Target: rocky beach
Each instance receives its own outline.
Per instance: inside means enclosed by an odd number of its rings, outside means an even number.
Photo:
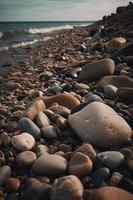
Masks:
[[[128,6],[118,7],[115,14],[108,16],[104,16],[102,20],[96,22],[88,26],[76,26],[72,29],[69,29],[56,31],[49,35],[49,40],[45,41],[39,41],[35,44],[29,46],[8,49],[0,52],[0,200],[113,200],[133,200],[133,88],[133,3],[130,2]]]

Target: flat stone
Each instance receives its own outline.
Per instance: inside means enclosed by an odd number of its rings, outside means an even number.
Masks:
[[[35,144],[35,140],[33,136],[27,133],[23,133],[12,137],[11,141],[13,146],[20,151],[24,151],[29,150],[33,148]]]
[[[47,126],[46,126],[42,128],[41,129],[42,135],[44,139],[53,139],[57,138],[57,135],[55,127],[51,125]]]
[[[87,175],[91,172],[92,168],[92,163],[89,157],[84,154],[80,152],[76,152],[72,157],[69,163],[69,174],[74,175],[78,177],[82,177]]]
[[[82,83],[76,83],[74,86],[75,88],[81,90],[81,89],[85,89],[90,90],[90,89],[89,85]]]
[[[46,154],[41,156],[33,163],[32,167],[32,171],[36,174],[41,175],[54,175],[59,174],[65,171],[67,167],[67,162],[62,156],[49,154]]]
[[[22,152],[18,154],[17,153],[16,159],[16,163],[17,161],[18,166],[23,167],[28,167],[32,165],[32,164],[36,159],[36,154],[34,152],[30,151],[26,151]]]
[[[42,97],[42,99],[44,102],[47,108],[51,106],[52,104],[52,103],[56,102],[60,105],[64,106],[69,109],[71,110],[72,109],[78,105],[80,104],[80,102],[77,98],[72,95],[68,94],[59,94],[57,95],[49,97],[47,96]]]
[[[122,143],[130,138],[132,134],[132,130],[131,129],[125,120],[121,117],[110,107],[100,102],[94,102],[88,105],[80,111],[69,116],[68,121],[70,125],[77,135],[84,141],[92,144],[95,146],[104,148],[114,146]]]
[[[87,64],[80,73],[78,79],[79,82],[81,82],[85,80],[89,81],[89,82],[98,80],[102,78],[103,76],[112,75],[114,72],[115,68],[115,64],[113,60],[108,58],[105,59],[91,63]]]
[[[101,79],[97,84],[96,87],[99,88],[103,88],[107,85],[112,85],[118,88],[122,87],[126,87],[131,88],[133,87],[133,79],[126,76],[119,76],[113,75],[115,76],[106,76]]]
[[[121,152],[115,151],[104,151],[106,152],[102,152],[98,154],[97,153],[96,159],[100,161],[103,165],[113,170],[117,169],[120,165],[124,163],[124,158],[123,154],[119,153]]]
[[[37,125],[32,121],[28,118],[24,117],[20,119],[19,122],[19,128],[24,132],[26,132],[32,135],[35,139],[39,139],[41,136],[41,132]]]
[[[71,176],[67,176],[59,178],[54,181],[50,196],[51,198],[51,200],[63,200],[61,199],[66,200],[83,200],[83,187],[80,181],[76,176],[70,175]]]
[[[38,127],[42,128],[40,127],[44,127],[50,124],[50,121],[46,114],[42,113],[44,112],[39,112],[36,116],[36,125],[37,123]]]
[[[46,107],[44,103],[41,99],[37,99],[33,101],[28,107],[23,114],[23,117],[26,117],[32,120],[35,119],[35,118],[37,114],[37,113],[41,111],[42,113],[46,108]]]
[[[0,186],[4,184],[2,183],[6,183],[5,182],[11,175],[11,168],[9,166],[5,165],[1,167],[0,168]]]
[[[106,186],[107,187],[103,187],[98,189],[93,189],[88,191],[88,195],[86,195],[85,200],[97,200],[95,199],[104,200],[131,200],[133,199],[133,195],[130,193],[122,189],[116,187]]]

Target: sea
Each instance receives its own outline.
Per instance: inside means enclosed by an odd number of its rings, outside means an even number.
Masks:
[[[50,39],[51,37],[52,39],[52,33],[59,30],[68,29],[72,29],[76,26],[86,26],[91,24],[92,23],[94,22],[90,21],[73,21],[69,22],[65,21],[57,22],[56,21],[50,22],[47,21],[43,22],[0,22],[0,52],[4,51],[8,51],[11,48],[17,48],[23,46],[29,46],[34,44],[38,42],[39,41],[45,41]]]

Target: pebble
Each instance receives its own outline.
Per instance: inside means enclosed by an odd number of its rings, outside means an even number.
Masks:
[[[34,100],[28,107],[23,114],[23,117],[26,117],[32,120],[35,119],[35,118],[37,114],[37,113],[41,111],[42,113],[46,108],[46,107],[44,103],[41,99],[36,99],[38,100]]]
[[[103,187],[100,187],[102,188],[96,189],[88,190],[88,194],[85,195],[87,196],[83,199],[88,200],[97,200],[95,199],[104,200],[131,200],[133,199],[133,195],[130,193],[124,190],[117,187],[107,186]]]
[[[96,159],[102,163],[102,164],[110,169],[114,170],[118,168],[120,165],[124,163],[124,158],[123,154],[119,153],[121,152],[115,151],[106,151],[104,152],[98,153],[96,157]]]
[[[80,152],[76,152],[72,157],[69,163],[69,174],[74,175],[80,177],[86,176],[87,175],[91,172],[92,168],[92,163],[89,157],[84,154]]]
[[[36,154],[34,152],[30,151],[26,151],[19,153],[16,157],[16,161],[18,165],[18,166],[23,167],[27,167],[31,166],[36,159]]]
[[[116,49],[117,48],[118,48],[125,45],[126,43],[126,39],[122,37],[117,37],[119,38],[115,38],[108,42],[107,46],[107,50],[110,52]]]
[[[36,153],[37,157],[38,157],[48,152],[48,150],[49,150],[47,146],[42,144],[38,144],[40,145],[36,146],[34,152]]]
[[[59,86],[52,86],[54,87],[50,87],[47,89],[47,93],[50,94],[55,95],[62,92],[63,89]]]
[[[11,175],[11,168],[9,166],[5,165],[1,167],[0,168],[0,186],[4,184],[2,183],[6,183],[5,182]]]
[[[82,83],[77,83],[74,85],[74,89],[75,88],[79,90],[85,89],[90,90],[90,89],[89,85]]]
[[[53,73],[49,71],[46,71],[42,73],[39,75],[39,79],[41,82],[45,82],[48,81],[51,77],[52,79]]]
[[[62,116],[63,117],[67,118],[70,113],[70,109],[66,108],[68,107],[63,106],[56,104],[58,105],[54,105],[48,108],[51,110],[56,114],[58,114]]]
[[[76,149],[74,152],[80,152],[86,155],[90,158],[93,163],[94,159],[95,161],[96,153],[91,144],[87,143],[88,144],[84,144]]]
[[[106,85],[104,88],[105,95],[106,93],[110,99],[115,99],[117,90],[118,90],[118,88],[112,85]]]
[[[71,110],[72,109],[78,105],[80,104],[80,102],[77,98],[72,95],[68,94],[59,94],[57,95],[49,97],[47,96],[42,97],[43,100],[47,108],[51,106],[52,104],[52,103],[56,102],[60,105],[65,107]]]
[[[49,154],[44,154],[46,155],[43,155],[36,159],[37,160],[33,163],[32,167],[32,171],[36,174],[41,175],[54,175],[59,174],[65,171],[67,167],[67,162],[62,156]]]
[[[102,98],[99,96],[95,94],[93,94],[88,96],[87,96],[85,100],[85,102],[89,103],[87,104],[94,102],[95,101],[99,102],[103,102]]]
[[[123,175],[117,172],[114,172],[111,177],[110,180],[109,185],[112,186],[117,186],[115,187],[119,186],[119,184],[121,180],[123,177]]]
[[[17,178],[16,178],[10,177],[12,178],[8,178],[5,183],[5,187],[6,191],[11,192],[17,192],[19,190],[20,186],[20,180]]]
[[[127,162],[126,162],[129,170],[133,173],[133,153],[127,160]]]
[[[105,76],[110,75],[112,75],[114,72],[115,68],[115,64],[113,60],[108,58],[105,59],[91,63],[87,64],[82,70],[79,75],[78,80],[80,82],[81,82],[85,80],[90,81],[88,82],[92,81],[95,81],[100,79]]]
[[[119,152],[123,154],[126,161],[132,154],[133,154],[131,150],[130,149],[125,147],[125,148],[120,149]]]
[[[120,76],[115,75],[111,76],[104,76],[96,85],[97,88],[103,88],[107,85],[112,85],[118,88],[125,87],[132,88],[133,86],[133,79],[126,76]]]
[[[42,112],[39,112],[36,116],[36,122],[37,126],[41,128],[42,127],[44,127],[50,124],[49,117],[48,119],[47,115]]]
[[[93,185],[95,186],[93,187],[100,187],[100,185],[101,185],[103,181],[105,181],[109,178],[110,174],[110,170],[108,168],[104,167],[102,168],[100,168],[94,171],[93,172],[91,175]]]
[[[35,140],[33,136],[27,133],[23,133],[12,137],[11,141],[13,146],[20,151],[25,151],[30,150],[34,147],[35,143]]]
[[[39,139],[41,136],[41,132],[37,125],[32,121],[28,118],[24,117],[20,119],[19,122],[19,128],[24,132],[26,132],[32,135],[35,139]]]
[[[69,116],[68,121],[70,125],[77,135],[84,141],[89,143],[89,142],[95,146],[104,148],[114,146],[122,143],[130,138],[132,133],[131,129],[125,120],[121,117],[110,107],[100,102],[94,102],[88,105],[80,111]],[[100,139],[103,138],[103,140]]]
[[[123,47],[119,49],[112,54],[113,57],[117,57],[122,55],[127,56],[132,56],[133,44],[133,42],[129,42],[131,43],[128,43]]]
[[[59,117],[56,121],[57,126],[62,130],[64,130],[68,128],[68,123],[67,119],[63,118],[64,117]]]
[[[80,181],[76,176],[70,175],[71,176],[67,176],[59,178],[54,181],[52,189],[50,194],[51,200],[63,200],[61,199],[66,200],[83,200],[83,187]]]
[[[123,176],[119,184],[119,187],[133,194],[133,181],[128,178],[124,177]]]
[[[57,135],[55,127],[51,125],[47,126],[46,126],[42,128],[41,129],[42,135],[44,139],[53,139],[57,138]]]

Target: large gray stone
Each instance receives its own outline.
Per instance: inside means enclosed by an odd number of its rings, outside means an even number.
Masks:
[[[110,107],[100,102],[94,102],[88,105],[80,111],[69,116],[68,121],[73,130],[74,130],[81,139],[87,142],[89,142],[95,146],[104,148],[114,146],[120,144],[125,141],[126,141],[131,137],[132,131],[131,129],[125,120],[121,117]]]

